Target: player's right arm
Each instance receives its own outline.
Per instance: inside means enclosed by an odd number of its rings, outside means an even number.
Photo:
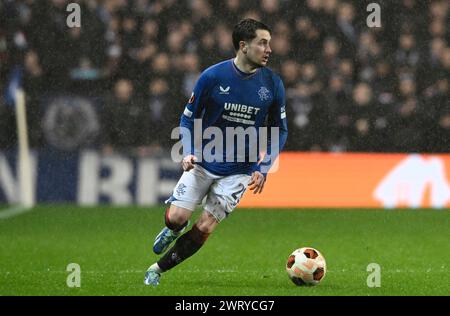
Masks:
[[[181,137],[183,148],[183,159],[182,164],[183,170],[188,171],[194,167],[194,163],[198,160],[195,155],[194,130],[194,120],[202,118],[205,106],[207,102],[211,88],[214,84],[214,80],[210,72],[207,70],[202,73],[195,85],[194,89],[181,117],[180,123]]]

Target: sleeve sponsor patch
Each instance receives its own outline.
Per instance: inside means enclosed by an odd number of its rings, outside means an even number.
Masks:
[[[286,117],[286,115],[285,106],[282,106],[281,109],[281,119],[285,119]]]
[[[186,107],[183,113],[184,115],[190,118],[192,116],[193,112],[191,111]]]

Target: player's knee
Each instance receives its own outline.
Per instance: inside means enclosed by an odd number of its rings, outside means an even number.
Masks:
[[[190,211],[186,210],[176,207],[171,207],[170,209],[166,210],[165,220],[166,222],[166,226],[172,229],[176,230],[183,227],[186,224],[190,217],[191,213]]]
[[[204,212],[196,224],[197,228],[202,232],[206,234],[208,234],[212,233],[215,228],[218,224],[218,223],[214,216],[207,212]]]

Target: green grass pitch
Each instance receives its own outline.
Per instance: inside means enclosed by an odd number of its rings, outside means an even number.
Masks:
[[[143,285],[143,275],[148,266],[157,260],[151,249],[154,238],[162,227],[164,207],[148,208],[131,207],[127,208],[102,207],[84,208],[66,205],[38,206],[30,212],[11,218],[0,220],[0,295],[85,295],[232,296],[375,295],[450,295],[450,214],[448,210],[312,210],[238,209],[227,219],[221,223],[198,253],[162,276],[161,284],[155,288]],[[297,287],[289,280],[285,271],[286,260],[293,250],[303,246],[311,246],[320,250],[326,258],[328,271],[320,285],[313,287]],[[79,288],[69,288],[65,282],[71,272],[65,270],[69,263],[78,263],[81,269],[81,283]],[[372,262],[381,266],[381,287],[367,287],[367,267]],[[201,213],[196,210],[194,219]]]

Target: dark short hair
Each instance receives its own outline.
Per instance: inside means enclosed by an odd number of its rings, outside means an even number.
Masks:
[[[237,24],[235,26],[232,35],[233,44],[236,51],[239,50],[239,41],[250,41],[256,37],[256,31],[260,29],[267,30],[270,34],[271,32],[269,27],[263,23],[252,19],[249,18],[242,20]]]

